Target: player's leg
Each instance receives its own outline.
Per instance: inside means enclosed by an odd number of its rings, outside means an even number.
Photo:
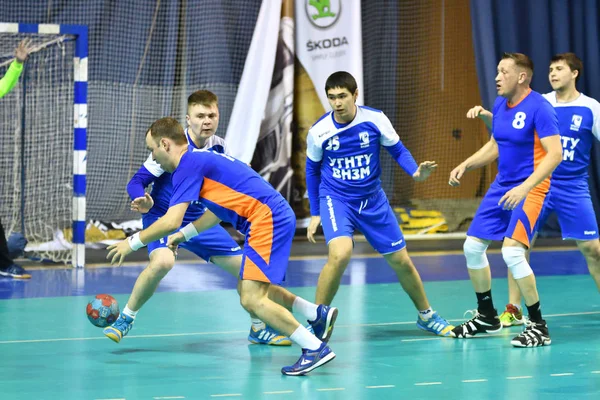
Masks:
[[[423,284],[419,274],[408,254],[405,241],[396,218],[385,194],[382,190],[364,201],[362,205],[352,214],[352,220],[357,228],[361,231],[367,240],[376,251],[383,255],[386,261],[395,272],[402,287],[409,296],[418,311],[417,326],[421,329],[442,336],[448,336],[454,327],[441,317],[432,309],[427,298]]]
[[[547,195],[542,188],[538,187],[533,189],[521,203],[513,210],[510,223],[503,243],[502,254],[504,260],[516,281],[528,311],[529,320],[524,331],[512,339],[511,344],[516,347],[534,347],[552,344],[547,325],[542,316],[539,295],[537,289],[535,276],[526,257],[527,249],[531,247],[531,242],[538,226],[538,220],[541,215]]]
[[[148,244],[148,251],[150,251],[150,261],[146,268],[139,275],[135,283],[131,294],[124,308],[121,312],[119,318],[110,326],[105,328],[103,332],[110,339],[118,343],[132,329],[137,313],[141,308],[153,295],[160,282],[168,273],[173,268],[175,261],[175,257],[172,251],[159,241]],[[166,239],[162,239],[166,243]]]
[[[565,188],[559,185],[557,191],[553,188],[553,192],[560,196],[555,200],[560,203],[560,209],[557,208],[557,214],[562,234],[563,239],[572,239],[576,240],[577,246],[585,258],[591,275],[600,291],[600,249],[599,232],[596,217],[591,199],[587,182],[578,185],[574,185],[574,188],[569,187]]]
[[[526,322],[523,316],[523,311],[521,305],[521,294],[518,285],[509,268],[507,268],[508,298],[508,304],[506,304],[505,309],[499,317],[503,327],[517,326],[522,325]],[[537,234],[533,238],[530,246],[526,251],[526,259],[529,264],[530,262],[530,254],[536,240]],[[544,224],[539,224],[540,228]]]
[[[316,299],[315,303],[330,305],[332,302],[339,288],[341,278],[350,260],[353,248],[353,243],[352,236],[354,231],[354,227],[349,218],[351,204],[350,204],[328,196],[320,200],[321,219],[324,234],[328,249],[328,259],[319,276],[316,291]]]
[[[302,347],[302,356],[294,365],[282,368],[282,373],[289,375],[302,375],[332,360],[336,356],[327,345],[310,332],[295,319],[289,310],[270,299],[268,294],[271,284],[280,285],[284,279],[286,271],[295,229],[295,215],[287,203],[281,203],[272,208],[269,217],[252,221],[251,229],[247,237],[240,275],[241,282],[240,291],[240,300],[242,305],[248,312],[257,316],[266,323],[291,339]],[[331,308],[332,312],[327,314],[332,315],[334,320],[338,309]]]
[[[456,338],[470,338],[478,334],[490,334],[498,332],[502,329],[497,312],[494,307],[491,290],[491,272],[486,252],[491,240],[502,240],[510,219],[511,212],[498,207],[498,202],[502,196],[509,188],[505,188],[494,182],[483,199],[469,228],[463,248],[467,266],[468,273],[476,294],[478,306],[473,312],[473,318],[459,325],[453,331]]]
[[[10,256],[6,237],[0,220],[0,276],[4,276],[11,277],[17,279],[28,279],[32,277],[24,268],[19,265],[14,263]]]
[[[577,245],[579,249],[584,256],[586,260],[590,274],[594,280],[599,291],[600,291],[600,239],[595,239],[593,240],[588,240],[584,241],[580,240],[577,241]]]

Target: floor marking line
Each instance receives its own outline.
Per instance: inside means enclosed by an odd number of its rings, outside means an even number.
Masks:
[[[591,373],[596,374],[600,374],[600,371],[591,371]]]
[[[263,392],[263,394],[284,394],[295,393],[291,390],[286,390],[288,391],[275,391]]]
[[[443,383],[441,382],[422,382],[420,383],[416,383],[413,385],[418,386],[423,386],[436,385],[440,385]]]
[[[516,376],[512,377],[506,377],[507,380],[511,380],[526,379],[530,379],[534,377],[532,376]]]
[[[567,376],[571,376],[575,374],[573,373],[558,373],[554,374],[550,374],[550,376],[554,377]]]
[[[198,332],[178,333],[158,334],[136,335],[127,336],[129,341],[131,339],[156,338],[181,337],[194,336],[223,335],[244,334],[248,330],[232,330],[230,331],[216,331]],[[42,343],[47,343],[65,341],[107,340],[104,336],[97,336],[99,337],[69,338],[37,339],[17,340],[8,340],[0,341],[0,344]],[[391,322],[360,324],[336,324],[336,328],[376,327],[380,326],[409,325],[415,324],[415,321],[401,321],[397,322]],[[552,314],[544,315],[544,318],[565,317],[592,315],[599,315],[600,311],[591,311],[587,312],[580,312],[557,314]],[[402,342],[411,342],[447,339],[443,337],[428,337],[426,338],[403,339]],[[490,334],[485,336],[501,336],[510,335],[502,333],[500,334]],[[448,319],[448,321],[464,321],[464,319]]]
[[[463,383],[473,383],[482,382],[486,382],[489,380],[485,379],[474,379],[470,380],[462,380]]]
[[[377,386],[365,386],[365,388],[370,389],[388,388],[394,388],[397,386],[393,385],[381,385]]]

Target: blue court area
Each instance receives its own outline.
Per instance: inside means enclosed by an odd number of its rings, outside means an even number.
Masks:
[[[594,399],[600,398],[600,296],[578,251],[535,251],[531,263],[537,275],[543,310],[554,344],[545,348],[519,349],[511,347],[509,340],[521,330],[517,327],[506,329],[496,336],[462,340],[435,337],[415,328],[416,312],[391,271],[380,257],[357,257],[351,262],[334,303],[341,310],[330,345],[338,358],[304,377],[281,376],[280,367],[294,363],[300,355],[299,347],[277,348],[250,344],[246,339],[250,324],[235,291],[235,279],[208,264],[179,263],[163,281],[158,292],[139,313],[133,330],[119,345],[112,342],[87,321],[84,309],[89,299],[97,293],[112,293],[123,307],[142,265],[117,268],[100,267],[83,270],[59,269],[34,269],[31,282],[0,279],[0,399],[209,399],[219,398],[274,399]],[[461,254],[413,255],[433,307],[455,324],[463,320],[463,312],[477,305]],[[291,260],[286,285],[295,293],[313,301],[317,278],[324,258]],[[506,303],[506,271],[499,253],[489,255],[495,277],[493,293],[497,309]]]

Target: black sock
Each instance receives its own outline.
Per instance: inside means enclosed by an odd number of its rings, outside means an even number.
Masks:
[[[534,304],[530,306],[527,306],[529,317],[531,321],[538,323],[543,322],[541,311],[540,303],[539,301]]]
[[[479,313],[488,318],[493,318],[497,316],[497,312],[494,308],[491,294],[491,290],[481,293],[476,293],[478,304],[478,309]]]

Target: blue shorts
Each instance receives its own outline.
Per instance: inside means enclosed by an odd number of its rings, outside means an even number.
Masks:
[[[547,200],[547,190],[541,185],[533,189],[521,203],[513,210],[504,210],[498,203],[504,194],[516,186],[503,186],[494,181],[491,185],[483,199],[467,232],[468,236],[486,240],[501,241],[506,237],[511,238],[529,247],[530,243],[538,228],[538,221]]]
[[[373,248],[382,255],[395,252],[404,249],[406,244],[397,219],[383,190],[370,197],[362,200],[342,200],[330,196],[320,197],[320,209],[321,221],[325,237],[327,243],[338,237],[352,237],[356,228],[362,233]]]
[[[546,206],[543,210],[540,219],[539,226],[542,227],[551,213],[555,212],[560,226],[563,240],[571,239],[576,240],[594,240],[599,238],[597,221],[590,195],[587,180],[573,181],[553,181],[551,187]]]
[[[190,240],[178,245],[180,247],[190,251],[206,261],[210,261],[211,257],[216,256],[234,256],[241,255],[242,251],[240,247],[227,232],[222,226],[218,225],[199,234]],[[147,244],[148,254],[158,248],[166,248],[167,236],[161,239]],[[144,230],[161,217],[161,215],[147,213],[142,216]],[[182,227],[193,221],[188,221],[184,219]]]
[[[280,285],[284,280],[287,269],[296,226],[296,217],[289,204],[284,200],[273,205],[264,204],[249,218],[250,228],[247,234],[243,252],[242,265],[240,271],[240,279],[264,282]]]

